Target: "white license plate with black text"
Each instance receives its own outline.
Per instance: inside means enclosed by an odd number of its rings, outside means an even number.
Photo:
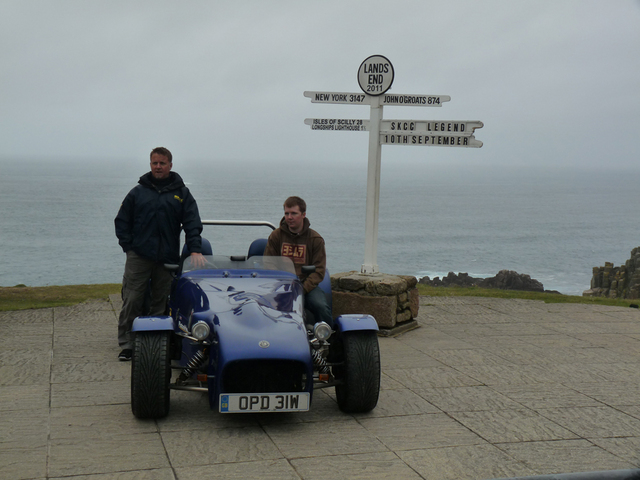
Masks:
[[[222,413],[244,413],[267,412],[300,412],[309,410],[310,395],[307,391],[300,393],[274,393],[252,394],[221,394],[219,398],[219,411]]]

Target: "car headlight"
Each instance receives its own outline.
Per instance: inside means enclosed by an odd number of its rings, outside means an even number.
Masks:
[[[323,341],[327,340],[332,334],[332,330],[330,326],[325,322],[319,322],[314,325],[314,335],[318,340]]]
[[[209,335],[210,331],[210,327],[206,322],[202,321],[198,321],[192,328],[192,333],[193,337],[197,339],[198,341],[202,341],[206,339]]]

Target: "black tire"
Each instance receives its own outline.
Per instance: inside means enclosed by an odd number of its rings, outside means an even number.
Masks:
[[[169,414],[170,400],[170,391],[169,387],[171,376],[170,346],[172,332],[138,332],[135,336],[132,359],[131,384],[131,404],[133,414],[139,419],[161,418]]]
[[[361,413],[371,411],[377,404],[379,395],[381,370],[379,348],[377,335],[376,331],[353,331],[342,334],[340,340],[343,365],[339,367],[334,367],[335,376],[343,382],[335,387],[338,405],[341,410],[348,413]]]

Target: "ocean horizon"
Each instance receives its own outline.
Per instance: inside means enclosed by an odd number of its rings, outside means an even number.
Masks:
[[[475,277],[490,277],[505,269],[527,274],[543,283],[545,289],[578,296],[590,287],[592,268],[608,262],[623,264],[640,241],[636,219],[640,193],[637,188],[637,171],[609,171],[605,169],[535,168],[486,168],[476,163],[469,165],[382,164],[378,243],[378,267],[384,273],[434,277],[463,272]],[[125,259],[115,237],[113,220],[123,198],[149,168],[144,158],[134,162],[58,160],[4,160],[0,160],[0,200],[4,210],[0,217],[0,286],[26,285],[31,286],[120,283]],[[299,195],[307,201],[311,226],[325,238],[329,269],[331,273],[359,270],[364,260],[364,233],[366,194],[366,163],[309,165],[300,168],[285,162],[174,162],[174,170],[181,175],[197,200],[202,219],[266,220],[277,225],[282,217],[282,202],[288,195]],[[214,254],[245,255],[251,240],[269,235],[267,227],[205,227],[203,235],[213,243]]]

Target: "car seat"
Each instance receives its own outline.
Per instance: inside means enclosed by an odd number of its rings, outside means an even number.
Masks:
[[[204,255],[209,255],[209,256],[213,255],[212,251],[212,247],[210,243],[206,238],[202,237],[201,240],[202,244],[201,245],[201,253]],[[180,271],[182,271],[182,266],[184,261],[191,253],[188,248],[186,242],[183,247],[182,252],[180,258]]]
[[[248,251],[247,258],[254,256],[263,256],[267,245],[267,239],[263,238],[260,238],[253,241],[250,246]]]

